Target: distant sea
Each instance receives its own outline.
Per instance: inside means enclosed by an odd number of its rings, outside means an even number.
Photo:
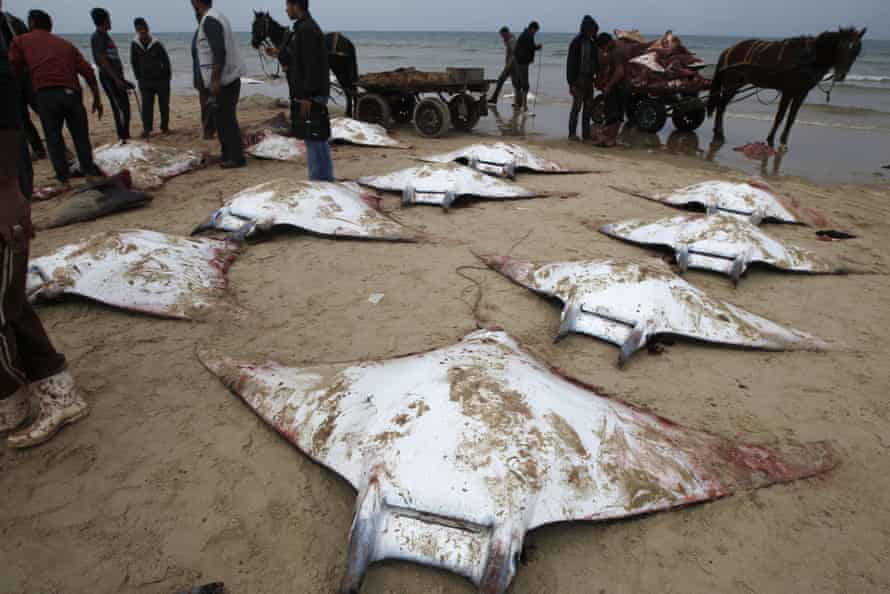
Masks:
[[[865,40],[862,54],[844,84],[837,85],[828,104],[823,93],[814,89],[799,117],[799,128],[813,128],[820,139],[840,137],[830,131],[868,134],[867,144],[886,147],[880,160],[890,161],[890,41]],[[381,71],[410,66],[428,70],[441,70],[448,66],[483,67],[488,78],[496,78],[503,66],[503,49],[497,33],[460,32],[383,32],[356,31],[344,33],[358,46],[360,72]],[[565,80],[565,64],[567,49],[574,34],[562,33],[541,33],[537,40],[544,45],[539,68],[533,68],[531,75],[532,90],[537,92],[539,104],[547,109],[560,111],[570,103]],[[764,91],[759,95],[732,106],[729,113],[728,129],[747,127],[761,136],[738,139],[740,143],[762,138],[761,129],[767,129],[775,113],[775,92]],[[161,33],[156,36],[166,44],[174,66],[174,85],[179,92],[190,92],[192,84],[191,33]],[[722,50],[744,39],[737,37],[679,35],[685,46],[709,64],[715,64]],[[265,71],[256,51],[249,46],[250,33],[239,33],[238,37],[246,58],[250,77],[266,81],[265,75],[274,65],[269,63]],[[286,96],[286,85],[281,80],[267,84],[245,87],[243,92]],[[563,122],[546,127],[539,119],[537,134],[564,136]],[[114,33],[124,60],[128,61],[131,36]],[[69,39],[81,48],[90,60],[89,35],[68,35]],[[699,134],[704,135],[711,122],[707,122]],[[646,35],[651,40],[658,35]],[[670,134],[670,123],[665,133]]]

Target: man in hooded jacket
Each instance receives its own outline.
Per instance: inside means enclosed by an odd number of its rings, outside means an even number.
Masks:
[[[579,140],[577,133],[579,115],[582,115],[581,131],[583,140],[590,140],[590,129],[593,111],[594,87],[594,80],[598,69],[597,50],[595,42],[599,29],[597,22],[589,15],[583,18],[579,33],[572,41],[569,48],[567,60],[567,80],[573,101],[569,121],[569,140]]]

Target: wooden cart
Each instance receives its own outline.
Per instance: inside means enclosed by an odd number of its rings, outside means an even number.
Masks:
[[[484,70],[479,68],[449,68],[444,72],[423,72],[410,67],[392,71],[362,75],[357,82],[358,94],[356,105],[356,117],[360,120],[389,127],[396,123],[413,122],[418,134],[428,138],[440,137],[453,127],[461,131],[471,131],[482,117],[488,115],[487,98],[489,83],[484,77]]]

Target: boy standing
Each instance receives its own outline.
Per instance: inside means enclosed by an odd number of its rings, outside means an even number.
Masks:
[[[143,129],[142,138],[148,139],[153,131],[155,98],[157,98],[160,115],[160,131],[165,135],[170,133],[169,122],[170,91],[172,74],[169,56],[163,44],[152,36],[145,18],[140,17],[134,20],[134,26],[137,36],[131,44],[131,64],[142,98],[142,114]]]
[[[135,86],[124,79],[123,67],[116,44],[109,34],[111,27],[111,18],[107,10],[100,8],[95,8],[90,13],[96,29],[91,38],[91,45],[94,62],[99,69],[100,74],[99,80],[108,97],[112,110],[115,122],[117,134],[120,141],[125,142],[131,137],[129,132],[131,115],[128,91]]]

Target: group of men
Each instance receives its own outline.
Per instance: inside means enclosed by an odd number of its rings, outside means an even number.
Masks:
[[[70,173],[62,131],[66,126],[72,137],[82,171],[88,176],[103,177],[93,159],[88,120],[78,76],[84,79],[92,94],[92,111],[100,118],[104,110],[99,85],[104,89],[114,114],[117,133],[122,142],[129,137],[129,93],[135,86],[126,81],[117,47],[109,34],[112,18],[103,8],[90,12],[97,27],[91,43],[100,78],[73,44],[52,34],[52,19],[45,11],[31,10],[27,27],[3,11],[0,0],[0,145],[5,149],[0,152],[0,431],[10,448],[28,448],[48,441],[64,426],[86,418],[90,409],[67,369],[66,359],[54,347],[26,296],[29,244],[33,234],[30,203],[33,187],[30,147],[38,156],[44,147],[28,118],[28,108],[35,108],[43,125],[48,151],[58,179],[67,185]],[[286,0],[287,13],[296,23],[277,55],[287,70],[292,99],[293,131],[307,142],[311,178],[333,182],[333,167],[329,150],[330,122],[327,108],[329,89],[327,54],[323,33],[308,11],[308,0]],[[192,49],[196,87],[219,135],[223,168],[244,166],[245,159],[236,112],[244,66],[228,19],[212,6],[214,0],[191,0],[198,22]],[[161,131],[169,131],[170,60],[161,44],[152,39],[145,19],[135,19],[136,36],[130,56],[143,98],[158,97],[161,107]],[[142,106],[146,133],[151,133],[151,119]]]
[[[579,34],[571,41],[567,55],[566,76],[572,100],[572,105],[569,118],[569,139],[575,141],[593,141],[597,146],[610,147],[615,146],[619,129],[624,120],[626,99],[628,91],[625,76],[624,64],[626,57],[611,35],[599,32],[599,25],[592,16],[586,15],[582,21]],[[505,25],[499,32],[505,48],[505,66],[498,79],[489,103],[496,104],[505,82],[510,79],[514,89],[514,109],[528,112],[529,74],[530,65],[534,63],[536,52],[542,49],[542,45],[536,42],[535,36],[540,30],[540,24],[533,20],[517,39]],[[605,122],[596,128],[592,127],[595,91],[598,87],[605,100]],[[580,117],[581,137],[577,136]]]

